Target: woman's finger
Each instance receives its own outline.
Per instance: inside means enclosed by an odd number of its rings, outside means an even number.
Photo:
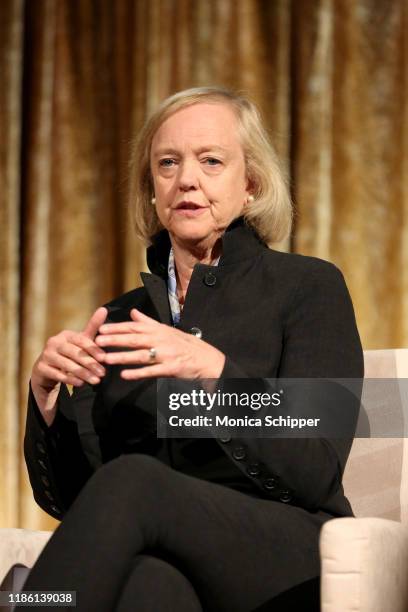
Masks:
[[[79,347],[89,355],[94,358],[95,361],[103,361],[106,352],[93,341],[88,338],[81,333],[74,333],[68,338],[68,343],[75,345]]]
[[[148,324],[160,324],[159,322],[145,314],[135,308],[134,308],[130,310],[130,315],[133,321],[138,322],[140,322]]]
[[[166,377],[173,376],[174,373],[171,364],[165,363],[156,364],[135,369],[125,369],[121,371],[121,377],[127,380],[135,380],[154,377]]]
[[[49,379],[58,382],[75,386],[81,386],[84,384],[84,380],[78,378],[72,374],[64,372],[61,370],[50,365],[44,364],[40,364],[39,369],[40,373]]]
[[[99,376],[103,376],[105,374],[105,370],[99,361],[95,359],[84,349],[76,345],[69,343],[65,343],[58,348],[58,354],[68,358],[87,369],[91,372]],[[105,352],[98,347],[99,351],[100,350],[105,358]]]
[[[100,327],[99,331],[101,335],[114,334],[142,333],[147,329],[145,324],[138,323],[131,321],[127,321],[125,322],[113,323],[109,323],[105,324]]]
[[[65,373],[69,373],[76,378],[83,380],[92,384],[98,384],[101,378],[86,368],[78,364],[77,362],[57,353],[52,353],[44,356],[47,358],[47,365],[57,369]]]
[[[93,341],[98,332],[100,326],[104,323],[106,319],[108,314],[108,310],[104,307],[99,307],[94,313],[89,320],[84,329],[82,333],[87,337]]]
[[[153,342],[151,335],[145,334],[134,334],[128,333],[130,334],[106,335],[101,335],[96,338],[95,341],[100,347],[117,347],[142,348],[146,348],[151,346]],[[106,354],[105,359],[106,361]]]
[[[119,364],[132,364],[137,365],[144,364],[148,364],[152,362],[152,358],[149,350],[143,349],[142,350],[121,352],[117,352],[107,353],[105,357],[105,362],[110,365]]]

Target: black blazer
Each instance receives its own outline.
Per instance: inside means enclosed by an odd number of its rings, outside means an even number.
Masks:
[[[186,332],[199,328],[204,339],[221,350],[227,356],[221,379],[242,378],[363,378],[363,356],[352,305],[342,274],[334,265],[316,258],[278,252],[267,248],[240,218],[224,234],[222,255],[218,267],[196,264],[190,283],[179,327]],[[142,452],[160,457],[163,450],[155,436],[155,382],[150,380],[136,382],[119,379],[119,366],[110,366],[101,384],[94,387],[87,385],[75,390],[72,398],[63,385],[58,399],[59,409],[51,427],[47,428],[30,391],[24,447],[28,470],[36,501],[46,512],[60,519],[89,477],[103,463],[125,452]],[[352,515],[351,508],[343,493],[341,479],[351,444],[351,439],[224,439],[216,441],[233,469],[241,475],[254,495],[296,505],[311,511],[337,516]],[[172,324],[167,294],[167,262],[170,244],[167,232],[161,232],[148,251],[148,264],[152,274],[141,273],[144,286],[129,292],[107,304],[110,322],[128,320],[130,308],[135,307],[157,320]],[[200,441],[193,441],[190,452],[200,453]]]

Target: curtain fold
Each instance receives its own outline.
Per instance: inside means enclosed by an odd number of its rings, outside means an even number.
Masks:
[[[294,51],[296,68],[295,81],[296,99],[293,106],[294,119],[292,150],[294,192],[298,213],[294,242],[294,250],[334,261],[344,273],[353,297],[360,331],[365,348],[401,347],[407,344],[407,299],[406,268],[408,263],[406,249],[407,165],[407,108],[408,102],[407,79],[408,69],[407,46],[404,37],[408,30],[406,2],[377,2],[370,0],[348,2],[321,0],[315,3],[295,3],[295,37],[301,42]]]
[[[0,472],[0,525],[8,524],[11,520],[18,521],[19,501],[19,467],[20,463],[18,382],[20,347],[20,214],[20,195],[21,173],[20,166],[21,146],[21,109],[23,42],[23,1],[4,0],[0,8],[0,145],[0,335],[3,354],[0,367],[0,398],[1,402],[0,421],[0,457],[2,468]]]
[[[131,142],[148,114],[167,95],[187,87],[216,84],[243,90],[258,104],[279,153],[287,167],[296,208],[295,227],[291,244],[278,246],[331,260],[342,269],[350,288],[365,349],[404,346],[408,343],[408,46],[405,41],[408,28],[408,12],[405,0],[313,0],[309,2],[240,0],[5,0],[0,3],[0,320],[5,356],[0,366],[0,385],[2,398],[0,456],[4,467],[0,475],[0,525],[47,529],[57,524],[34,504],[22,456],[27,385],[31,369],[47,338],[65,328],[81,329],[94,310],[109,299],[140,284],[139,273],[145,266],[144,249],[133,237],[127,209],[128,163]]]

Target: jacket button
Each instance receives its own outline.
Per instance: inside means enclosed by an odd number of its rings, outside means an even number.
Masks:
[[[45,476],[41,476],[41,480],[43,484],[47,487],[51,486],[50,485],[49,479]]]
[[[54,501],[54,498],[49,490],[45,490],[45,494],[50,501]]]
[[[241,446],[237,446],[233,449],[232,456],[233,458],[238,461],[244,460],[246,456],[246,452],[245,447]]]
[[[45,463],[42,459],[38,459],[37,461],[40,466],[44,471],[48,471],[47,465]]]
[[[259,464],[255,463],[248,466],[247,471],[248,475],[254,477],[258,476],[260,473],[261,472]]]
[[[269,477],[263,481],[263,486],[265,490],[270,491],[274,490],[276,488],[277,482],[276,478],[272,477]]]
[[[211,287],[215,285],[217,281],[216,276],[211,272],[207,272],[204,277],[204,282],[207,286]]]
[[[224,436],[219,438],[219,441],[224,444],[229,443],[231,441],[232,437],[228,435],[226,435]]]
[[[202,337],[202,331],[197,327],[192,327],[190,330],[190,334],[194,335],[196,337],[201,339]]]
[[[279,498],[282,503],[289,503],[292,499],[292,495],[291,495],[289,490],[282,490]]]
[[[46,453],[46,450],[44,446],[41,442],[37,442],[36,445],[37,450],[41,453],[44,454]]]
[[[61,510],[56,506],[51,504],[50,509],[57,514],[61,514]]]

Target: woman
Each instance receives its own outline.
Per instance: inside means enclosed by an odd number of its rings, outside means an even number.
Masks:
[[[336,516],[353,515],[340,483],[351,441],[311,439],[160,439],[156,438],[155,379],[161,377],[204,379],[255,378],[362,378],[363,358],[352,306],[341,272],[322,260],[272,251],[267,244],[288,234],[291,218],[289,198],[276,158],[253,104],[241,97],[216,87],[183,91],[164,101],[142,130],[132,158],[132,203],[137,234],[152,244],[146,253],[151,274],[142,274],[144,287],[129,292],[96,311],[81,334],[66,330],[49,340],[33,368],[24,450],[35,498],[46,511],[62,521],[28,578],[25,590],[76,590],[78,610],[187,610],[248,612],[257,608],[278,610],[278,595],[316,578],[319,573],[318,538],[322,523]],[[72,399],[65,384],[75,386]]]

